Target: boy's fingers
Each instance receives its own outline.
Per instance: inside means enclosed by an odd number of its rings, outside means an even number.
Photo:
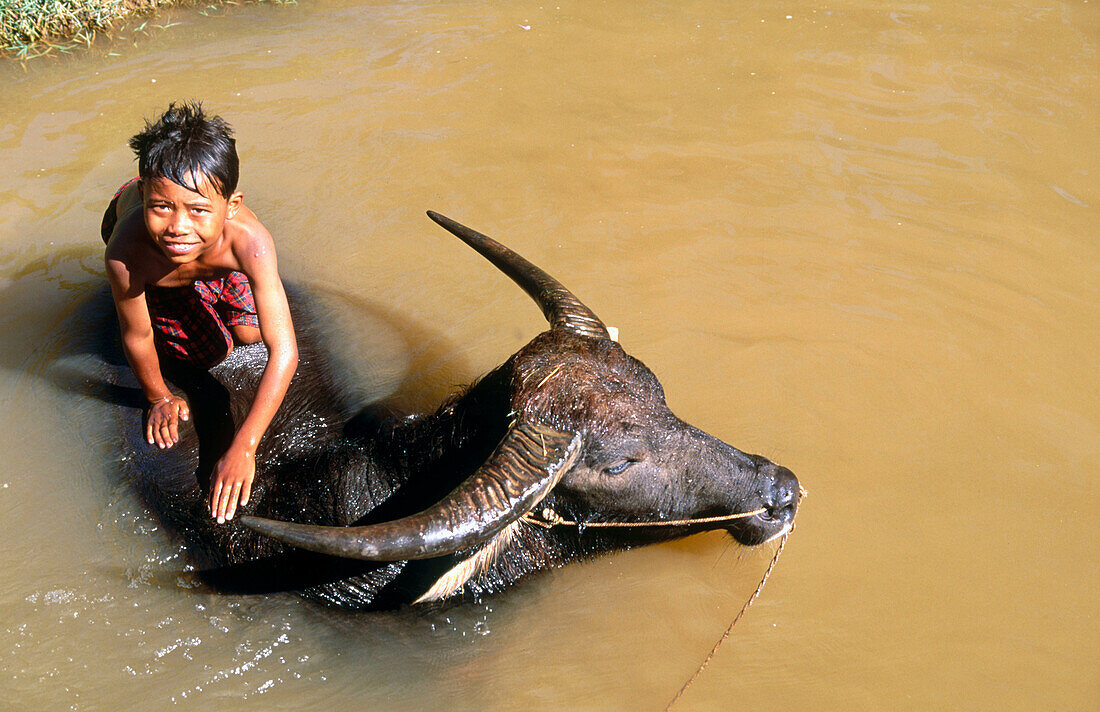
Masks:
[[[216,482],[214,490],[211,495],[211,499],[210,512],[213,517],[217,517],[217,508],[222,488],[220,481]]]
[[[226,520],[226,514],[229,508],[234,488],[233,486],[227,486],[222,489],[221,494],[217,517],[218,523],[224,523]]]
[[[241,483],[236,481],[230,491],[231,493],[228,501],[226,515],[225,517],[227,521],[232,519],[235,513],[239,494],[241,487]]]
[[[251,480],[247,480],[244,484],[241,491],[240,502],[241,506],[247,505],[250,498],[251,486]]]
[[[169,420],[167,427],[169,436],[169,445],[175,444],[178,440],[178,428],[176,419],[174,418]]]

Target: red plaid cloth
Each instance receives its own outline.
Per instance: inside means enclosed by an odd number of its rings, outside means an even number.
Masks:
[[[146,286],[146,297],[158,350],[164,354],[208,369],[222,360],[233,347],[233,339],[229,327],[240,325],[255,326],[259,324],[252,292],[246,276],[240,272],[230,272],[225,278],[209,280],[196,280],[192,285],[184,287],[170,287]],[[134,178],[118,189],[105,212],[101,227],[101,236],[105,243],[109,240],[117,220],[116,211],[117,200],[123,190],[138,179]]]

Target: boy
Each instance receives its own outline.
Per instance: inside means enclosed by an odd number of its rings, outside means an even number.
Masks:
[[[270,355],[250,410],[210,477],[210,513],[220,524],[233,517],[237,507],[248,503],[255,470],[254,458],[257,445],[281,403],[297,366],[297,348],[285,292],[278,274],[273,239],[237,191],[238,160],[230,127],[219,117],[205,117],[200,103],[172,104],[156,123],[150,123],[129,141],[138,158],[139,177],[121,187],[104,215],[105,265],[121,328],[123,350],[150,405],[146,433],[147,442],[166,449],[178,441],[178,421],[190,418],[187,403],[169,391],[161,371],[161,359],[178,359],[206,369],[223,359],[235,343],[264,342]]]

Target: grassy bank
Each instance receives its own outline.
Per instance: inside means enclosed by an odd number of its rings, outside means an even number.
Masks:
[[[9,56],[24,59],[56,51],[69,51],[77,47],[89,45],[98,33],[107,30],[118,20],[132,16],[151,13],[162,6],[196,4],[196,0],[0,0],[0,52]],[[233,4],[232,0],[208,0],[216,5]],[[294,0],[272,0],[276,2],[285,2]]]
[[[110,27],[113,21],[135,14],[149,12],[171,0],[0,0],[0,51],[22,58],[39,55],[54,50],[67,50],[76,46],[89,44],[97,33]]]

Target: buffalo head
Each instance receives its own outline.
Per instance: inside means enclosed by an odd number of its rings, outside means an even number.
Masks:
[[[629,355],[611,338],[604,324],[555,279],[502,245],[441,215],[429,213],[431,218],[474,248],[521,286],[539,305],[551,325],[493,373],[505,386],[503,410],[507,410],[508,426],[496,450],[447,497],[420,513],[387,522],[348,527],[316,526],[245,516],[240,519],[245,526],[298,547],[328,554],[377,561],[394,561],[438,557],[462,551],[501,553],[515,532],[550,501],[580,523],[677,521],[742,515],[717,524],[679,524],[654,539],[724,526],[741,543],[755,545],[779,536],[791,527],[799,499],[799,483],[790,471],[759,456],[748,455],[678,419],[668,408],[660,381],[643,363]]]

